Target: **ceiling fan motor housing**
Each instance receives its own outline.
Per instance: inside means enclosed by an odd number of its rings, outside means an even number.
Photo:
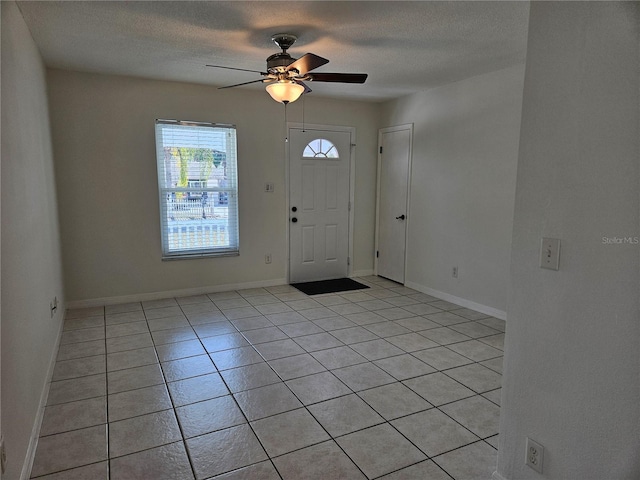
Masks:
[[[286,67],[295,61],[296,59],[291,57],[287,52],[287,49],[293,45],[297,39],[297,36],[291,34],[279,33],[272,35],[271,39],[276,45],[282,49],[282,52],[274,54],[267,58],[267,70],[271,73],[283,73],[286,71]]]
[[[281,52],[272,55],[267,58],[267,69],[270,73],[274,73],[279,72],[281,73],[285,71],[286,67],[292,63],[296,60],[287,53],[285,52]]]

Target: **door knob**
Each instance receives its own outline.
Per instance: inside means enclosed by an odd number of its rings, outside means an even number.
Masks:
[[[292,212],[296,212],[297,211],[297,207],[295,206],[294,205],[291,209]]]
[[[299,220],[295,217],[293,217],[291,220],[292,223],[295,223]]]
[[[403,214],[394,218],[398,219],[403,220],[405,219],[405,215]]]

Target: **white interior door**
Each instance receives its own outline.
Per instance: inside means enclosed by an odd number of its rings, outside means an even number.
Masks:
[[[290,128],[289,136],[289,283],[303,282],[346,277],[348,273],[349,239],[350,157],[351,132]]]
[[[406,232],[408,209],[408,202],[412,131],[412,125],[393,128],[381,129],[379,137],[380,148],[379,163],[378,218],[377,252],[376,271],[378,275],[403,284],[405,280],[406,248]]]

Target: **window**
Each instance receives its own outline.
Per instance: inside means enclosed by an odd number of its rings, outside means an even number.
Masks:
[[[156,120],[156,143],[163,259],[239,254],[237,176],[237,154],[236,131],[234,126],[226,125],[168,120]]]
[[[303,158],[332,158],[336,159],[339,158],[338,151],[333,143],[326,139],[318,138],[308,143],[303,152]]]

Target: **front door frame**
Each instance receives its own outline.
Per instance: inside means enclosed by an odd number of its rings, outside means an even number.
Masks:
[[[355,161],[356,131],[355,127],[330,125],[314,124],[295,122],[287,122],[287,143],[285,145],[285,192],[286,210],[285,214],[286,232],[286,251],[287,257],[285,277],[289,284],[290,276],[290,211],[291,206],[290,201],[290,177],[289,173],[290,169],[290,143],[288,140],[291,137],[291,129],[328,131],[339,132],[350,132],[349,167],[350,177],[349,182],[348,231],[348,251],[347,276],[351,277],[353,273],[353,241],[354,219],[355,177]]]

